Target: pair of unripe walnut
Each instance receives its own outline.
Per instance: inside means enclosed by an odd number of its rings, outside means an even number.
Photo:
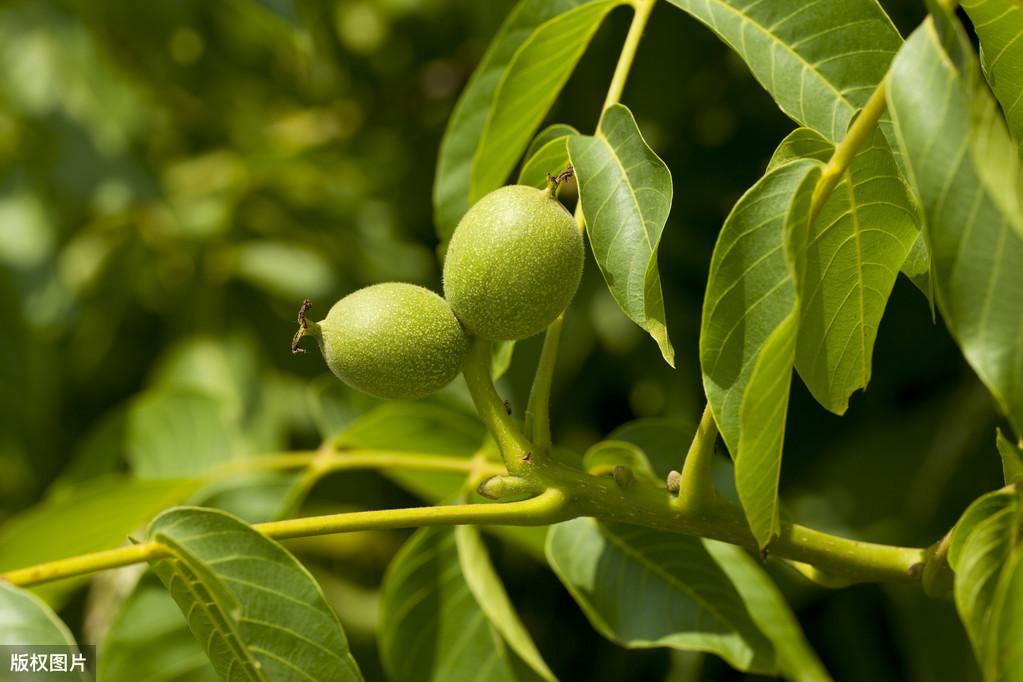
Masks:
[[[395,282],[373,285],[353,292],[336,303],[320,323],[306,323],[302,314],[296,341],[304,335],[314,335],[330,370],[343,381],[362,392],[390,399],[416,399],[446,386],[461,370],[473,336],[488,340],[516,340],[535,335],[547,327],[569,304],[580,282],[584,258],[582,236],[571,216],[555,196],[554,188],[540,189],[514,184],[491,192],[470,208],[456,227],[449,244],[443,272],[444,298],[423,287]]]

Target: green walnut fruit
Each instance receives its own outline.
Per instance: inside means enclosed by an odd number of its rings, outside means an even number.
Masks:
[[[584,262],[584,248],[581,234],[573,218],[550,190],[513,184],[489,193],[472,206],[459,223],[451,238],[444,267],[444,293],[455,314],[473,335],[490,340],[514,340],[531,336],[543,330],[568,306],[579,284]]]
[[[416,399],[432,393],[450,383],[461,370],[469,345],[469,338],[445,300],[428,289],[406,283],[383,283],[360,289],[339,300],[319,324],[305,321],[306,303],[299,315],[300,328],[293,343],[293,351],[298,352],[297,342],[305,335],[315,336],[327,365],[336,376],[352,387],[369,394],[388,399]]]

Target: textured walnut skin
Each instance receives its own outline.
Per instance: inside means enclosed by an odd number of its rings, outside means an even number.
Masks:
[[[526,338],[542,331],[568,306],[578,286],[583,269],[584,251],[582,236],[573,218],[550,191],[514,184],[489,193],[472,206],[457,226],[450,242],[444,268],[444,294],[457,316],[474,335],[491,340],[510,340]]]
[[[335,375],[350,386],[366,393],[388,399],[413,399],[425,396],[447,385],[460,372],[469,344],[468,336],[444,299],[428,289],[406,283],[383,283],[360,289],[338,301],[317,326],[319,346],[328,366]]]

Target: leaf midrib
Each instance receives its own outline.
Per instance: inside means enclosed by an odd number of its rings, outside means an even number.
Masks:
[[[735,15],[745,25],[751,26],[767,37],[775,44],[780,46],[791,55],[809,71],[814,74],[815,78],[835,94],[837,100],[843,103],[847,108],[850,114],[857,108],[817,69],[815,65],[807,60],[767,27],[757,22],[749,15],[719,0],[703,0],[708,7],[713,4]],[[713,18],[714,30],[721,34],[721,30],[716,19]],[[748,54],[744,44],[742,52],[744,56]],[[801,95],[800,100],[801,110],[803,106],[803,98]]]
[[[177,548],[168,543],[164,545],[175,555],[166,561],[173,575],[178,578],[193,600],[193,608],[199,608],[207,617],[214,631],[234,652],[233,660],[240,660],[248,662],[249,666],[243,665],[242,669],[250,679],[254,679],[258,682],[270,682],[261,672],[257,661],[251,654],[248,648],[241,640],[240,635],[233,630],[229,624],[223,624],[227,629],[228,635],[222,629],[223,611],[215,601],[210,602],[218,608],[211,610],[206,603],[195,590],[187,572],[181,570],[182,566],[188,568],[188,562]],[[202,584],[197,575],[194,583]]]

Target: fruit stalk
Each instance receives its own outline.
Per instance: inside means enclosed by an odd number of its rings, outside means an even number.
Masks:
[[[519,430],[506,412],[503,401],[498,394],[492,380],[490,372],[491,361],[490,342],[480,339],[475,339],[470,347],[463,369],[463,374],[478,413],[497,444],[509,473],[516,474],[529,471],[533,462],[533,446]]]

